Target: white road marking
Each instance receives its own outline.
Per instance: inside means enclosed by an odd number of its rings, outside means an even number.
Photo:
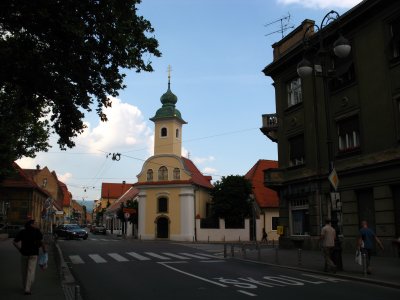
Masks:
[[[203,281],[216,285],[222,287],[227,287],[227,285],[222,284],[218,282],[213,281],[199,276],[186,272],[183,271],[173,267],[168,264],[170,263],[157,262],[160,264],[170,269],[175,271],[186,275]]]
[[[124,262],[129,261],[128,259],[116,253],[108,253],[108,255],[114,259],[119,262]]]
[[[146,252],[144,253],[150,256],[163,260],[170,260],[170,258],[168,257],[162,256],[152,252]]]
[[[203,261],[199,261],[202,263],[225,263],[225,261],[223,260],[207,260]]]
[[[164,253],[166,252],[162,253],[162,254],[176,258],[181,259],[185,259],[183,260],[190,259],[192,258],[182,256],[180,255],[175,254],[171,253]]]
[[[197,253],[195,254],[199,255],[212,258],[215,259],[222,259],[224,258],[220,257],[214,255],[202,253]]]
[[[75,264],[84,264],[84,262],[80,256],[78,255],[70,255],[69,257],[72,263]]]
[[[97,254],[89,254],[88,256],[94,261],[97,263],[106,263],[107,261],[99,255]]]
[[[210,258],[203,256],[193,254],[189,253],[179,253],[185,256],[187,256],[200,259],[210,259]]]
[[[150,258],[143,256],[135,252],[127,252],[127,254],[137,259],[142,261],[149,260],[150,260]]]
[[[240,290],[238,290],[238,292],[249,296],[257,296],[257,295],[246,291]]]

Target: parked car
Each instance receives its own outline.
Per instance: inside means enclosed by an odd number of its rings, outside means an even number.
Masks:
[[[78,225],[76,224],[64,224],[60,225],[56,228],[54,233],[55,237],[64,237],[67,239],[72,239],[81,238],[85,240],[88,238],[88,233]]]
[[[15,238],[18,232],[25,228],[24,227],[23,225],[16,225],[6,224],[0,229],[0,233],[8,233],[8,237],[11,238]]]
[[[101,234],[106,235],[106,227],[102,226],[95,226],[93,229],[92,233],[95,234]]]

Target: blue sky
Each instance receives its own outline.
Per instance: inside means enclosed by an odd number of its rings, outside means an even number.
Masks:
[[[154,69],[153,73],[138,73],[127,70],[126,87],[113,102],[113,107],[106,111],[110,122],[100,123],[95,113],[86,113],[87,131],[76,139],[77,147],[61,152],[56,144],[46,153],[40,153],[33,159],[26,158],[17,162],[24,168],[33,168],[38,164],[56,172],[60,180],[66,183],[74,199],[88,201],[100,198],[101,182],[122,182],[135,183],[144,161],[152,155],[154,124],[149,120],[161,106],[160,97],[167,89],[167,67],[171,64],[171,89],[178,98],[177,106],[187,124],[183,128],[183,153],[191,159],[202,172],[218,180],[223,176],[234,174],[244,175],[259,159],[277,160],[277,145],[265,137],[259,129],[262,125],[262,114],[275,112],[275,97],[271,79],[263,75],[262,69],[272,61],[272,44],[281,39],[281,33],[267,34],[279,30],[280,22],[266,25],[290,14],[290,24],[296,27],[305,19],[313,19],[318,25],[326,13],[333,9],[341,14],[360,2],[359,0],[311,0],[307,1],[293,0],[143,0],[139,7],[139,13],[152,23],[162,54],[161,58],[145,56],[144,60],[151,60]],[[121,161],[113,161],[109,153],[121,153]]]

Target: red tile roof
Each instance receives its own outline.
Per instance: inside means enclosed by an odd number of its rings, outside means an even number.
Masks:
[[[191,181],[195,184],[203,187],[212,189],[214,187],[211,183],[212,177],[210,176],[206,176],[202,174],[191,160],[183,157],[182,158],[185,164],[185,168],[189,170],[191,174],[192,177]]]
[[[139,191],[139,190],[133,187],[131,187],[128,191],[123,194],[118,200],[108,207],[106,211],[109,212],[113,212],[120,208],[121,203],[127,204],[126,203],[127,201],[131,199],[133,199],[138,195]]]
[[[269,208],[267,207],[274,208],[279,207],[279,200],[278,195],[275,191],[264,186],[264,170],[272,168],[278,168],[278,162],[271,160],[259,160],[247,173],[244,177],[252,182],[254,196],[258,204],[262,208]]]
[[[72,194],[69,192],[67,187],[63,182],[59,181],[58,180],[58,184],[62,191],[63,195],[63,207],[69,207],[71,206]]]
[[[106,199],[108,198],[113,199],[117,199],[120,197],[134,185],[130,183],[102,183],[101,199],[102,198]]]

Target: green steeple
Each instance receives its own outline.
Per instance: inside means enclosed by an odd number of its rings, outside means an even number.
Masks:
[[[154,121],[161,119],[170,118],[177,118],[181,123],[185,124],[188,122],[186,122],[182,119],[181,114],[179,110],[175,108],[175,104],[177,103],[177,95],[173,94],[170,88],[170,70],[169,68],[168,81],[168,88],[166,92],[161,96],[160,100],[162,104],[162,108],[158,109],[154,117],[149,120]]]

